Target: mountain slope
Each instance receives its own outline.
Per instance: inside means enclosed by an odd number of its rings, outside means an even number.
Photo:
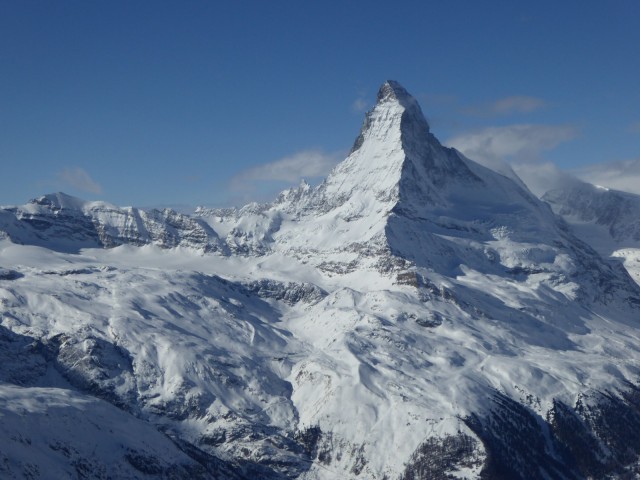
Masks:
[[[593,478],[629,473],[638,461],[640,417],[637,382],[640,369],[640,289],[620,266],[604,261],[591,247],[577,239],[551,209],[516,182],[443,147],[431,133],[416,101],[395,81],[384,83],[349,156],[317,188],[303,184],[281,194],[273,203],[233,209],[198,209],[193,217],[112,207],[56,195],[0,211],[5,239],[0,241],[0,296],[3,329],[38,347],[38,366],[26,382],[19,364],[0,371],[0,386],[11,390],[23,384],[63,389],[105,402],[166,434],[189,459],[176,458],[169,463],[207,465],[251,478],[357,479],[476,478],[544,479]],[[55,384],[44,384],[47,370],[58,376]]]

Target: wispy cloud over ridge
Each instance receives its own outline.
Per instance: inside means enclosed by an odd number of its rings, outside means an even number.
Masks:
[[[361,97],[359,98],[355,99],[351,106],[351,110],[355,113],[362,113],[366,111],[369,107],[369,102],[365,99]]]
[[[542,152],[552,150],[562,143],[573,139],[578,136],[579,130],[573,125],[550,125],[516,124],[499,127],[491,127],[460,134],[448,140],[447,144],[457,149],[470,158],[482,162],[489,162],[493,160],[510,161],[538,161]]]
[[[576,177],[566,172],[561,170],[554,164],[550,162],[539,162],[537,163],[515,163],[511,165],[513,169],[518,176],[534,194],[540,197],[550,190],[565,188],[579,181]]]
[[[598,185],[614,189],[640,194],[640,158],[618,161],[597,164],[574,170],[571,172],[579,178],[587,182]]]
[[[77,167],[67,168],[57,173],[58,180],[70,187],[72,187],[84,192],[96,194],[101,194],[103,190],[100,184],[95,181],[84,169]]]
[[[318,149],[309,149],[297,152],[269,163],[263,164],[246,170],[233,177],[230,183],[230,188],[237,191],[252,188],[256,183],[275,181],[294,183],[304,179],[317,178],[327,175],[343,156],[343,152],[334,152],[328,153]]]

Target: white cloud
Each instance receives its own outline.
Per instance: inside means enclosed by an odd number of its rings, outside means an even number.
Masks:
[[[539,161],[541,152],[552,150],[560,144],[574,138],[578,135],[578,131],[575,127],[568,125],[542,125],[519,124],[500,127],[490,127],[458,135],[450,139],[447,144],[459,150],[468,157],[481,163],[491,165],[497,162],[512,161],[524,162]]]
[[[297,152],[275,161],[254,167],[244,171],[232,178],[230,185],[231,190],[244,190],[253,188],[257,183],[276,181],[293,183],[301,180],[326,176],[342,157],[342,152],[327,153],[316,149],[310,149]]]
[[[58,179],[68,186],[72,187],[85,192],[96,194],[101,194],[103,190],[100,184],[93,180],[89,174],[84,169],[76,167],[77,168],[67,168],[57,173]]]
[[[614,189],[640,194],[640,158],[634,159],[597,164],[572,171],[577,177],[590,183]]]
[[[538,98],[527,96],[512,96],[495,101],[491,107],[492,111],[496,114],[501,115],[506,115],[514,113],[530,113],[545,107],[547,103],[543,100]]]
[[[518,176],[536,196],[540,197],[545,193],[551,190],[563,188],[569,184],[580,181],[573,176],[559,169],[554,163],[547,162],[541,163],[515,163],[511,165]]]
[[[578,134],[577,128],[569,125],[541,125],[519,124],[500,127],[490,127],[458,135],[450,139],[446,144],[455,148],[471,159],[489,168],[511,177],[513,170],[534,194],[540,196],[550,189],[561,188],[566,182],[571,181],[571,176],[561,171],[554,165],[545,161],[542,157],[543,152],[552,150],[562,143],[575,138]]]
[[[352,103],[351,108],[355,113],[362,113],[366,111],[369,107],[369,102],[363,98],[358,98]]]
[[[540,196],[549,190],[561,188],[572,182],[582,181],[609,188],[634,193],[640,195],[640,158],[629,160],[601,163],[569,171],[562,171],[555,165],[551,163],[512,163],[513,169],[534,194]]]
[[[465,109],[464,112],[468,114],[482,116],[505,116],[515,114],[522,114],[531,113],[547,106],[547,102],[539,98],[528,96],[518,95],[516,96],[511,96],[499,99],[493,102],[474,106]]]

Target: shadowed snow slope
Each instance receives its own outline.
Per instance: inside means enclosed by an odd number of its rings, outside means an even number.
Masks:
[[[407,479],[474,478],[497,479],[579,479],[631,474],[640,454],[640,395],[637,384],[640,367],[640,290],[621,265],[609,262],[572,234],[567,225],[519,183],[486,168],[441,145],[431,132],[417,102],[395,81],[384,83],[349,156],[315,189],[304,183],[283,193],[271,204],[251,204],[239,209],[198,209],[192,217],[174,212],[116,207],[55,194],[0,211],[0,312],[0,414],[11,420],[0,432],[11,441],[11,451],[0,448],[0,468],[10,476],[45,468],[52,461],[65,473],[80,460],[98,466],[112,461],[129,477],[199,475],[204,478]],[[57,416],[60,409],[81,426],[95,408],[101,441],[113,448],[94,451],[72,443],[72,426],[66,419],[46,428],[29,421],[30,412]],[[20,421],[31,442],[37,438],[40,453],[27,462],[29,443],[15,440]],[[124,443],[119,427],[106,434],[103,423],[119,424],[130,417],[133,435]],[[136,440],[150,428],[158,434],[143,447]],[[74,457],[60,456],[57,444],[72,445]],[[14,405],[31,395],[35,400],[22,410]]]

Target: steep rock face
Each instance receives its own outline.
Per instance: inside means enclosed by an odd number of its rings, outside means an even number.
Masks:
[[[443,148],[429,130],[429,126],[416,100],[397,82],[388,81],[380,89],[375,107],[367,114],[361,131],[349,156],[332,171],[325,182],[313,194],[312,202],[326,209],[340,207],[347,204],[347,211],[361,215],[377,214],[379,206],[394,207],[401,201],[406,204],[439,206],[444,203],[440,190],[454,180],[471,183],[479,181],[457,153],[452,150]],[[390,212],[381,210],[382,215]]]

